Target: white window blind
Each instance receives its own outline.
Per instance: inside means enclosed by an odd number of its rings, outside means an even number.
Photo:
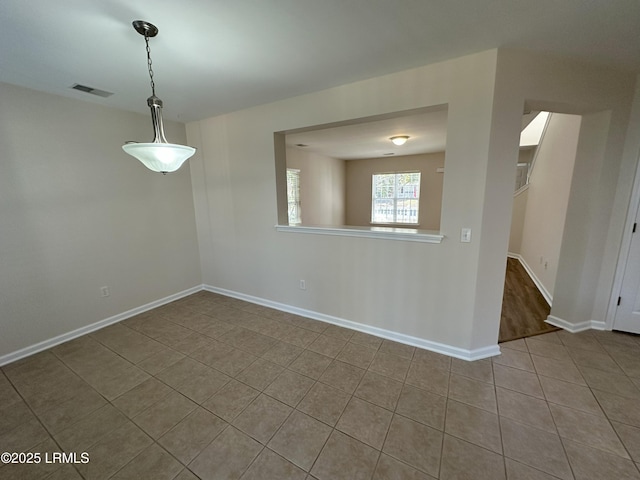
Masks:
[[[372,212],[371,219],[372,223],[385,224],[418,224],[420,188],[421,172],[396,172],[392,173],[375,174],[372,177]]]
[[[288,221],[289,225],[301,225],[301,213],[300,190],[300,169],[291,169],[287,168],[287,188],[288,210]]]

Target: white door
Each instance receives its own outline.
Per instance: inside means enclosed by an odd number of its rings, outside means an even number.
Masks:
[[[613,329],[633,333],[640,333],[640,225],[640,207],[637,212],[628,256],[623,277],[618,307],[615,314]]]

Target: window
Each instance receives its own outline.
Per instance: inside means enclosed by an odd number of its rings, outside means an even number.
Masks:
[[[420,172],[400,172],[396,173],[373,174],[372,193],[372,209],[371,222],[386,224],[418,224],[418,215],[420,191]]]
[[[293,169],[287,168],[287,189],[288,211],[288,221],[289,225],[301,225],[301,214],[300,191],[300,169]]]

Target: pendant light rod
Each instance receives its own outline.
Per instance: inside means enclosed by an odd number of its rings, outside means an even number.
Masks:
[[[151,111],[152,124],[154,132],[154,137],[152,143],[127,143],[122,147],[125,151],[139,160],[151,170],[164,173],[175,171],[181,166],[183,162],[195,153],[195,149],[191,147],[169,143],[165,137],[162,116],[163,101],[156,96],[153,68],[149,43],[149,38],[155,37],[158,33],[158,28],[149,22],[141,20],[136,20],[132,22],[135,31],[144,36],[146,47],[147,63],[152,94],[146,101]]]

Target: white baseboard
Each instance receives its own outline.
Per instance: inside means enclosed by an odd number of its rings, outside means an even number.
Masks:
[[[204,285],[204,290],[275,309],[347,328],[405,344],[421,348],[449,356],[465,360],[472,361],[499,355],[501,350],[498,345],[494,345],[472,350],[463,349],[456,347],[376,327],[317,312],[296,307],[237,292],[208,285]]]
[[[0,367],[26,357],[40,352],[81,336],[103,328],[110,325],[169,303],[202,290],[202,285],[191,288],[135,308],[91,324],[24,348],[5,355],[0,356]]]
[[[597,330],[607,330],[606,325],[604,321],[600,321],[592,320],[580,322],[575,324],[554,316],[549,315],[545,322],[552,325],[563,329],[572,333],[577,333],[583,331],[592,329]]]
[[[550,307],[552,305],[553,297],[544,286],[536,276],[533,271],[528,265],[521,255],[513,253],[508,253],[508,257],[516,259],[520,262],[523,267],[542,295]]]

